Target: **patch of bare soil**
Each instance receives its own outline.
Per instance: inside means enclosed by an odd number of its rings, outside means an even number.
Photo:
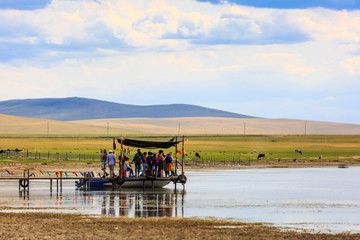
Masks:
[[[227,221],[213,220],[206,220],[191,218],[122,218],[104,217],[94,218],[84,215],[73,214],[43,213],[8,213],[0,212],[0,233],[1,239],[271,239],[312,239],[310,240],[325,239],[329,240],[336,239],[360,239],[360,234],[337,234],[309,233],[290,231],[285,231],[275,227],[267,226],[257,223],[243,223]]]

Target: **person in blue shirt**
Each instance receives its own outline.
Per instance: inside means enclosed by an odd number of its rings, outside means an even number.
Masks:
[[[107,156],[107,160],[110,171],[110,175],[111,179],[113,177],[115,177],[114,170],[116,162],[116,156],[114,155],[112,150],[109,150],[109,154]]]

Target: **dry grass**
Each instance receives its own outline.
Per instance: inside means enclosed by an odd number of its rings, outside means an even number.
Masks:
[[[195,117],[193,118],[173,118],[145,119],[136,118],[130,119],[100,119],[94,120],[74,121],[77,123],[92,125],[103,126],[108,123],[111,126],[117,128],[124,128],[130,131],[137,131],[146,133],[161,134],[178,134],[179,130],[179,122],[180,124],[180,134],[244,134],[244,123],[246,123],[245,129],[246,134],[262,134],[266,135],[273,134],[304,134],[305,130],[305,120],[285,119],[246,119],[226,118],[204,117]],[[360,134],[360,124],[352,124],[336,123],[313,121],[306,121],[306,130],[307,134]]]
[[[106,136],[108,123],[109,125],[109,135],[116,135],[143,134],[179,134],[179,122],[180,124],[180,134],[244,134],[244,123],[246,123],[246,134],[260,134],[264,135],[275,134],[304,134],[305,130],[305,120],[279,119],[246,119],[224,118],[205,117],[187,118],[148,118],[116,119],[103,119],[66,122],[42,119],[23,118],[5,115],[0,114],[0,134],[41,134],[46,136],[49,132],[50,135],[74,135],[79,134],[90,135],[99,135]],[[306,121],[306,128],[307,134],[360,134],[360,124],[350,124],[312,121]]]
[[[338,234],[334,235],[314,233],[303,233],[292,231],[283,231],[279,228],[267,226],[257,223],[245,223],[215,220],[204,220],[192,218],[125,218],[103,217],[95,218],[83,215],[72,214],[44,213],[6,213],[0,212],[0,235],[2,239],[271,239],[356,239],[360,239],[360,234]]]

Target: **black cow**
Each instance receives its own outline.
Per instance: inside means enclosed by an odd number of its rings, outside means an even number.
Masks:
[[[302,155],[302,151],[300,150],[295,150],[295,154],[298,153]]]
[[[17,153],[23,150],[20,150],[16,148],[17,149],[11,150],[10,149],[4,150],[0,150],[0,153]]]
[[[264,159],[265,158],[265,154],[264,153],[260,153],[257,158],[258,160],[262,158]]]
[[[195,155],[197,157],[200,159],[200,157],[199,153],[196,152]]]

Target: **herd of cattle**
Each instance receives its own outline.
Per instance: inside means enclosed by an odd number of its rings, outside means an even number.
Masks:
[[[11,150],[10,149],[4,150],[0,150],[0,154],[3,153],[17,153],[22,151],[22,150],[15,148],[17,149]],[[265,154],[264,153],[260,153],[257,158],[258,160],[263,159],[265,158]],[[299,154],[302,155],[302,151],[297,149],[295,150],[295,154]],[[201,158],[200,154],[196,152],[195,154],[195,158],[196,157],[200,159]],[[294,162],[296,162],[297,158],[293,159]],[[320,155],[319,158],[320,160],[322,157],[322,155]]]

